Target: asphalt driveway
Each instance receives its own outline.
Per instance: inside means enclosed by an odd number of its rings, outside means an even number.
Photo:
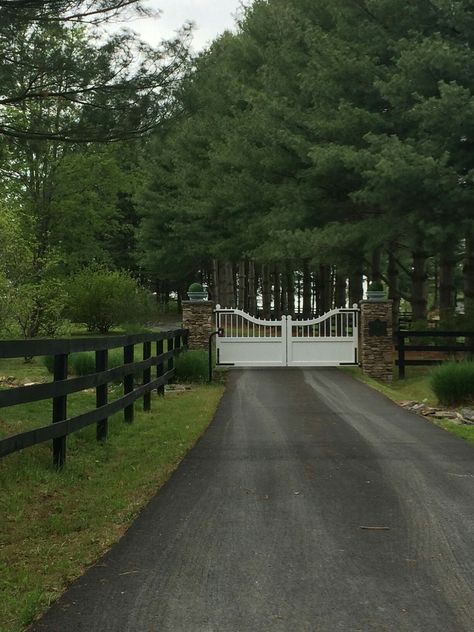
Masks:
[[[405,411],[337,369],[232,370],[227,391],[209,430],[168,483],[149,504],[120,543],[95,566],[79,579],[32,629],[37,632],[470,632],[474,631],[474,447]]]

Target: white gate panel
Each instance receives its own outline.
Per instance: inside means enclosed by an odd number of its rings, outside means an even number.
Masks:
[[[238,309],[224,309],[216,306],[216,326],[221,332],[217,340],[217,364],[247,367],[294,366],[337,366],[343,364],[358,364],[358,306],[351,309],[335,309],[316,319],[300,321],[293,320],[290,316],[274,321],[258,319]]]
[[[245,341],[237,340],[218,340],[218,353],[219,355],[218,364],[223,365],[227,364],[237,366],[253,366],[257,367],[286,366],[286,356],[284,359],[284,346],[281,340],[270,341],[272,340],[258,339]]]
[[[222,334],[217,339],[217,364],[238,366],[257,367],[286,366],[286,320],[285,316],[281,321],[269,321],[256,318],[238,309],[225,310],[217,306],[216,311],[216,328],[222,330]]]
[[[338,366],[342,364],[358,364],[358,310],[355,306],[353,309],[335,309],[316,319],[301,321],[293,321],[289,316],[287,323],[287,366]]]

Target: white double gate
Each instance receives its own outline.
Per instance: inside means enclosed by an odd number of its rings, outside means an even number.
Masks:
[[[359,311],[357,307],[335,309],[317,318],[309,320],[293,320],[291,316],[283,316],[281,320],[264,320],[253,317],[239,309],[227,309],[217,306],[215,312],[217,329],[221,332],[217,339],[217,364],[247,367],[294,366],[337,366],[343,364],[358,364],[358,325]]]

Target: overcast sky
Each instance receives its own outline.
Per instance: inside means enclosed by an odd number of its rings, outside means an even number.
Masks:
[[[202,49],[226,29],[232,29],[235,22],[235,15],[239,12],[240,0],[149,0],[149,6],[162,10],[162,16],[158,19],[148,19],[138,20],[129,25],[151,44],[157,44],[160,40],[165,39],[173,35],[175,31],[187,21],[195,22],[195,27],[193,43],[193,48],[197,51]]]

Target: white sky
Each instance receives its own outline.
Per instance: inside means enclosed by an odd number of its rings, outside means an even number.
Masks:
[[[240,0],[149,0],[149,7],[163,11],[160,19],[147,19],[137,20],[128,25],[140,34],[142,38],[154,46],[163,39],[171,37],[187,20],[195,23],[193,46],[195,51],[201,50],[225,30],[229,30],[234,27],[235,17],[239,12]]]

